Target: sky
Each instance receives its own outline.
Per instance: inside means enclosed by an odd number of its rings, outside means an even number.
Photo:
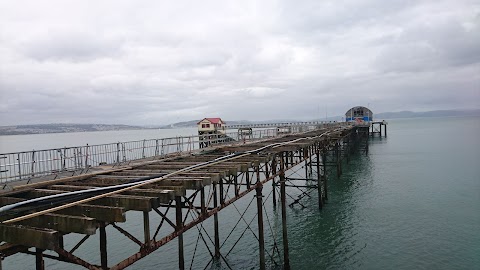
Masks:
[[[138,1],[0,0],[0,125],[52,123],[90,123],[148,125],[158,125],[211,117],[220,117],[225,120],[268,120],[272,119],[309,120],[344,114],[351,107],[361,105],[370,107],[374,113],[406,110],[421,111],[445,109],[480,109],[480,1],[456,0],[386,0],[227,1],[181,1]]]

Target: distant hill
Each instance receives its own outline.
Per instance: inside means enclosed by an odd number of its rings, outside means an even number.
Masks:
[[[392,112],[374,113],[374,120],[401,118],[435,117],[441,117],[464,116],[480,116],[480,109],[476,109],[472,110],[441,110],[421,112],[405,111],[396,112]],[[255,121],[241,120],[237,121],[226,121],[228,125],[238,125],[249,124],[270,123],[294,122],[309,121],[343,121],[345,116],[332,116],[327,118],[317,119],[302,120],[280,119],[273,120]],[[194,120],[174,123],[167,125],[159,127],[161,128],[177,128],[196,127],[196,125],[200,120]]]
[[[137,126],[121,125],[92,124],[60,124],[38,124],[28,125],[6,126],[0,126],[0,135],[11,135],[34,134],[56,133],[79,132],[103,131],[122,130],[128,130],[145,129],[142,127]]]
[[[159,127],[163,129],[176,128],[180,128],[197,127],[197,124],[201,119],[197,120],[194,120],[179,122],[163,126]],[[255,122],[244,120],[241,120],[237,121],[227,121],[227,125],[231,125],[250,124]]]
[[[394,112],[386,112],[382,113],[374,114],[374,119],[385,119],[404,118],[408,118],[431,117],[443,117],[466,116],[480,116],[480,109],[475,109],[473,110],[440,110],[421,112],[406,111]]]
[[[119,125],[95,124],[66,124],[62,123],[48,124],[17,125],[15,126],[0,126],[0,135],[42,134],[49,133],[85,132],[98,131],[130,130],[151,129],[161,128],[162,129],[196,127],[196,123],[200,121],[200,119],[198,120],[184,121],[161,126],[134,126],[117,124]],[[441,110],[421,112],[406,111],[392,112],[374,113],[374,120],[401,118],[435,117],[476,116],[480,116],[480,109],[475,109],[471,110]],[[246,124],[269,123],[294,122],[305,121],[304,120],[278,119],[274,120],[254,121],[243,120],[233,121],[227,121],[227,125],[241,125]],[[345,116],[333,116],[326,119],[310,119],[306,121],[342,121]]]

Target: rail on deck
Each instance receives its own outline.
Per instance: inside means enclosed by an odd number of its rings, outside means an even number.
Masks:
[[[151,139],[105,144],[80,146],[28,151],[0,154],[0,183],[4,188],[6,184],[16,181],[29,180],[39,177],[51,175],[58,175],[69,172],[73,175],[87,173],[90,168],[98,166],[105,165],[113,167],[123,165],[136,160],[155,157],[163,157],[169,155],[183,153],[191,153],[201,150],[200,143],[211,142],[211,145],[232,144],[232,139],[240,143],[245,143],[245,141],[253,141],[285,135],[284,133],[278,135],[276,129],[264,129],[262,130],[255,130],[248,139],[240,138],[238,132],[233,132],[222,135],[209,135],[183,136],[167,138]],[[311,130],[330,126],[345,125],[348,123],[323,123],[311,127]]]

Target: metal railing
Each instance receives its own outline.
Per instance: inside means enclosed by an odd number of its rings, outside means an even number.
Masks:
[[[60,173],[71,172],[74,174],[81,174],[87,172],[90,168],[102,165],[112,166],[113,167],[126,164],[132,161],[152,157],[162,157],[170,154],[177,153],[192,152],[200,149],[200,142],[205,145],[215,145],[239,140],[237,133],[230,133],[223,135],[217,135],[213,134],[209,135],[189,136],[121,142],[106,144],[78,146],[49,149],[0,154],[0,184],[22,180],[28,180],[37,177],[48,175],[55,175]],[[254,131],[247,141],[276,136],[276,130],[269,129],[265,130]]]
[[[287,122],[265,123],[244,124],[232,125],[227,125],[226,127],[227,129],[248,128],[269,128],[274,127],[295,126],[314,126],[326,124],[332,124],[336,121],[309,121],[305,122]]]
[[[88,172],[90,168],[102,165],[114,167],[127,164],[132,161],[154,157],[163,157],[170,154],[189,153],[200,150],[202,145],[206,146],[230,143],[237,141],[240,143],[278,136],[277,129],[254,130],[248,137],[243,136],[237,132],[233,132],[224,134],[216,134],[153,139],[105,144],[68,147],[0,154],[0,184],[4,184],[15,181],[28,180],[38,177],[49,175],[58,175],[62,173],[71,173],[71,175],[76,175]],[[319,125],[315,127],[308,127],[311,129],[333,125],[339,125],[342,123],[331,123]]]

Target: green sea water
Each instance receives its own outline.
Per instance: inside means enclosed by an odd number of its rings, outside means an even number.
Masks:
[[[480,120],[474,117],[459,118],[441,118],[401,119],[389,121],[387,138],[370,140],[369,155],[353,157],[351,164],[345,167],[343,177],[330,182],[330,193],[328,206],[320,212],[312,208],[296,211],[291,210],[289,214],[291,248],[292,269],[480,269]]]
[[[370,141],[369,153],[356,153],[348,164],[344,163],[342,176],[338,179],[334,174],[329,177],[329,201],[322,211],[317,208],[317,199],[315,191],[300,201],[305,207],[296,206],[287,208],[288,235],[292,269],[480,269],[480,120],[476,117],[449,118],[398,119],[389,121],[387,138],[375,138]],[[225,256],[239,238],[237,245],[226,258],[230,267],[234,269],[258,269],[258,243],[254,235],[257,231],[255,198],[251,193],[235,204],[221,211],[219,216],[221,241],[228,239],[221,251]],[[270,254],[276,238],[281,254],[281,217],[279,209],[272,206],[270,185],[265,185],[264,192],[265,229],[267,250]],[[129,267],[129,269],[177,269],[176,240]],[[203,242],[199,240],[197,227],[185,233],[186,264],[188,269],[196,247],[193,269],[203,269],[210,256]],[[109,247],[110,261],[114,263],[132,254],[138,247],[122,235],[110,230]],[[4,259],[3,269],[34,269],[34,260],[32,256],[21,255]],[[78,252],[79,256],[91,259],[93,263],[98,263],[98,234],[90,238]],[[128,212],[127,224],[120,225],[129,230],[140,229],[133,233],[141,240],[141,214]],[[46,259],[47,269],[84,269],[68,264],[60,263]],[[301,191],[289,187],[287,203],[292,202]],[[203,225],[211,234],[213,219],[208,219]],[[210,269],[228,269],[225,263],[215,263]],[[273,264],[267,253],[268,268],[281,269]],[[244,218],[228,236],[245,210]],[[212,245],[205,233],[205,243],[212,249]],[[66,246],[71,247],[77,242],[66,240]],[[291,177],[302,176],[302,168]],[[152,217],[151,223],[159,222]]]

